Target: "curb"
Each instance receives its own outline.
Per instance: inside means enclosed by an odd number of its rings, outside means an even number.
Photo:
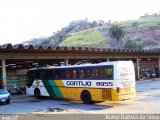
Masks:
[[[22,94],[24,95],[11,95],[11,101],[18,101],[30,99],[34,99],[34,97],[26,95],[27,94]]]
[[[23,101],[32,100],[35,98],[27,98],[23,99],[15,99],[11,100],[11,103],[19,102]]]
[[[160,80],[160,78],[155,78],[157,79],[152,79],[140,80],[136,81],[137,84],[147,82],[156,81]]]

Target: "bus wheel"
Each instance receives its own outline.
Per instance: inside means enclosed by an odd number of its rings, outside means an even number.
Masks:
[[[34,95],[36,98],[40,98],[41,96],[40,90],[37,88],[36,87],[34,91]]]
[[[84,104],[93,104],[92,98],[91,97],[91,93],[90,95],[89,91],[83,91],[81,94],[81,100],[82,100]]]

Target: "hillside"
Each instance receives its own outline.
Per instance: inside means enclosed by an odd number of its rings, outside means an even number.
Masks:
[[[156,14],[154,15],[150,15],[152,16],[146,15],[148,16],[143,16],[139,19],[135,21],[141,26],[160,26],[160,16]]]
[[[109,37],[108,32],[109,29],[112,23],[110,22],[107,23],[101,20],[99,21],[95,21],[91,22],[86,19],[86,20],[73,21],[67,26],[58,31],[53,35],[47,38],[42,38],[30,41],[27,41],[26,43],[30,44],[30,43],[34,44],[51,45],[58,46],[56,45],[63,46],[78,46],[99,47],[109,47],[111,48],[115,47],[117,43]],[[151,15],[146,15],[142,16],[137,20],[128,21],[124,21],[122,22],[126,33],[122,42],[121,43],[121,48],[126,47],[128,43],[130,44],[134,44],[135,48],[141,49],[145,49],[160,48],[160,15],[158,14],[153,14]]]
[[[107,47],[107,42],[104,37],[102,33],[96,29],[88,29],[90,30],[85,30],[78,32],[69,34],[63,42],[58,45],[62,46],[94,46],[103,47]]]

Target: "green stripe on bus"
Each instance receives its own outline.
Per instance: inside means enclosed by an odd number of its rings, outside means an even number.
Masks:
[[[42,80],[42,81],[44,85],[44,86],[49,94],[51,96],[56,97],[56,95],[51,86],[49,82],[47,81],[49,80]]]
[[[57,97],[61,97],[62,99],[63,96],[60,91],[54,80],[49,80],[50,85],[55,87],[52,87],[53,90],[56,96]]]

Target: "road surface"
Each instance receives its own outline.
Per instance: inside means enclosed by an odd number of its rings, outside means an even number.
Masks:
[[[158,80],[143,81],[137,82],[136,87],[137,91],[137,95],[136,98],[130,100],[124,101],[112,102],[114,101],[109,101],[98,103],[91,105],[86,105],[81,103],[83,102],[79,101],[72,101],[61,99],[62,100],[50,98],[37,99],[31,96],[24,95],[14,96],[10,105],[0,105],[0,114],[11,114],[18,113],[16,114],[23,113],[48,113],[46,114],[59,113],[72,113],[70,114],[76,113],[80,113],[84,114],[88,113],[90,114],[94,113],[99,114],[113,114],[117,113],[121,114],[126,113],[124,114],[137,113],[155,113],[160,113],[160,79],[156,79]]]

